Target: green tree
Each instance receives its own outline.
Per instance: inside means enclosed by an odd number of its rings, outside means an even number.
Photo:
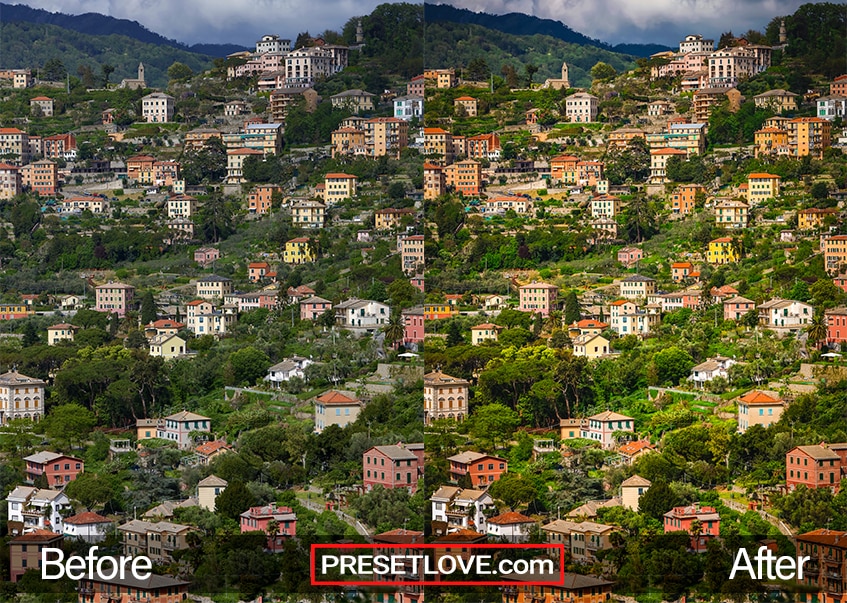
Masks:
[[[508,441],[520,424],[519,416],[514,410],[500,403],[490,403],[477,408],[468,419],[472,436],[492,449]]]
[[[526,477],[518,473],[514,473],[510,472],[502,475],[501,477],[489,486],[489,492],[493,498],[503,501],[510,508],[515,509],[528,504],[535,500],[538,496],[538,490],[534,483]]]
[[[565,324],[570,325],[580,320],[581,318],[581,310],[578,298],[575,290],[572,289],[568,291],[565,297],[565,303],[564,320]]]
[[[75,444],[81,444],[85,438],[89,435],[96,424],[96,418],[91,411],[76,403],[69,403],[54,407],[44,419],[46,435],[67,447],[71,447]]]
[[[593,79],[602,81],[614,78],[617,74],[615,68],[605,62],[599,61],[591,68],[590,72]]]
[[[142,296],[141,303],[141,314],[140,319],[142,325],[147,325],[157,320],[157,308],[154,296],[152,291],[146,290]]]
[[[172,80],[181,81],[190,79],[194,75],[191,68],[183,63],[179,62],[174,62],[167,70],[168,77]]]
[[[694,361],[689,353],[676,346],[672,346],[663,349],[656,353],[653,358],[653,366],[655,367],[658,383],[675,385],[688,376],[692,367],[694,366]]]
[[[260,379],[266,375],[268,369],[271,364],[270,360],[265,353],[251,346],[247,346],[236,351],[231,354],[227,363],[226,372],[230,377],[230,384],[235,385],[253,385]]]
[[[113,476],[91,472],[86,472],[79,475],[64,488],[66,493],[70,498],[79,502],[89,510],[105,504],[115,498],[118,492],[117,485]]]
[[[235,480],[230,482],[221,494],[215,499],[215,511],[219,514],[234,520],[237,520],[240,514],[256,504],[256,499],[243,482],[239,480]]]
[[[421,292],[405,278],[398,278],[391,282],[386,289],[386,292],[393,308],[408,308],[415,304],[421,296]]]
[[[664,514],[680,503],[680,500],[677,495],[669,486],[665,481],[655,481],[639,499],[639,512],[658,520],[661,521]]]
[[[828,324],[827,319],[824,313],[818,310],[813,316],[810,323],[806,329],[808,334],[809,341],[813,346],[818,347],[822,341],[826,340],[828,333]]]
[[[40,79],[47,81],[64,81],[68,73],[64,64],[60,58],[54,57],[46,61],[39,74]]]
[[[397,342],[403,340],[405,335],[405,322],[401,312],[396,308],[391,314],[388,322],[383,331],[385,335],[385,339],[388,344],[393,346]]]
[[[101,66],[101,70],[103,75],[103,82],[105,87],[108,86],[111,74],[115,71],[115,67],[112,65],[103,63]]]
[[[465,78],[472,81],[485,81],[489,79],[491,72],[485,59],[478,56],[470,61],[465,71]]]
[[[40,343],[39,333],[37,328],[33,322],[29,321],[24,326],[22,343],[23,347],[30,347]]]

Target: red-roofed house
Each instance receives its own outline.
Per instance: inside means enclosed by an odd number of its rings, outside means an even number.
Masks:
[[[847,443],[831,444],[821,443],[820,445],[798,446],[790,450],[786,455],[786,485],[789,492],[802,485],[812,489],[821,488],[831,488],[835,493],[839,490],[841,481],[847,471]]]
[[[628,442],[620,446],[617,451],[627,465],[631,465],[640,457],[651,452],[655,452],[656,447],[646,440],[636,440],[638,441]]]
[[[743,395],[738,398],[738,433],[743,433],[754,425],[761,425],[764,429],[779,421],[785,406],[784,401],[775,394],[754,390]]]
[[[252,282],[257,282],[265,278],[270,269],[268,262],[253,262],[248,265],[249,279]]]
[[[95,543],[104,541],[112,527],[113,523],[110,519],[93,512],[84,512],[65,519],[63,528],[65,536],[69,538],[77,538],[89,543]]]
[[[315,433],[320,433],[330,425],[337,425],[342,428],[355,421],[363,405],[355,396],[331,390],[315,398]]]
[[[48,487],[60,488],[76,478],[84,469],[84,462],[78,458],[54,452],[43,451],[25,457],[27,481],[32,484],[43,475],[46,479]]]
[[[500,478],[508,469],[508,463],[505,459],[490,455],[473,451],[466,451],[453,456],[449,457],[451,481],[458,482],[465,474],[469,476],[473,488],[484,488]]]
[[[516,512],[507,512],[488,519],[487,526],[487,532],[490,537],[497,538],[504,538],[511,542],[524,542],[528,541],[531,528],[536,524],[535,520],[520,513]]]
[[[671,265],[672,273],[672,278],[674,282],[679,282],[688,278],[693,270],[693,264],[689,262],[676,262]]]
[[[9,542],[10,564],[10,578],[12,582],[17,582],[21,576],[29,570],[33,570],[40,573],[42,549],[46,547],[51,548],[60,548],[64,536],[48,530],[37,529],[16,537]],[[58,558],[57,553],[51,553],[49,560]]]
[[[201,464],[206,465],[213,459],[222,454],[232,451],[232,447],[223,440],[215,440],[200,444],[195,448],[195,452],[198,456]]]

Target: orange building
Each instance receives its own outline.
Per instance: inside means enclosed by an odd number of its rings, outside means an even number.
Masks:
[[[780,155],[789,155],[789,143],[788,132],[783,129],[775,127],[765,127],[755,132],[754,137],[755,146],[754,151],[755,157],[759,157],[759,155],[769,155],[773,154]]]
[[[465,476],[469,476],[473,488],[483,489],[501,477],[508,469],[508,462],[503,458],[472,451],[467,451],[447,458],[450,464],[450,472],[451,480],[457,482]]]
[[[57,164],[51,161],[45,159],[22,166],[19,171],[21,178],[21,182],[22,186],[30,188],[40,196],[52,196],[56,194],[58,189],[58,168]]]
[[[577,166],[580,160],[578,157],[570,155],[561,155],[550,159],[551,178],[555,180],[564,180],[571,183],[575,183]]]
[[[10,564],[10,578],[12,582],[17,582],[20,577],[30,569],[40,573],[42,548],[46,547],[55,548],[60,548],[64,535],[55,533],[49,530],[37,529],[14,538],[9,542]],[[54,553],[51,559],[57,557]]]
[[[481,164],[475,160],[467,159],[447,166],[443,170],[445,177],[445,184],[449,187],[453,187],[454,190],[466,196],[479,196],[482,182],[481,168]]]
[[[137,155],[126,159],[127,177],[129,179],[140,179],[142,172],[153,172],[153,166],[156,161],[155,157],[144,155]]]
[[[434,199],[444,194],[446,190],[445,176],[442,167],[430,163],[425,163],[423,167],[424,173],[424,199],[429,200]]]
[[[250,213],[261,214],[268,213],[272,207],[272,199],[274,192],[282,191],[281,186],[274,184],[262,184],[254,187],[247,197],[247,208]]]
[[[501,576],[507,580],[514,581],[514,586],[507,586],[501,587],[502,597],[502,603],[607,603],[611,598],[613,582],[585,575],[566,573],[564,583],[560,584],[560,575],[557,573],[544,575],[516,574]],[[542,581],[548,583],[544,585],[531,583]]]
[[[803,117],[787,120],[786,125],[788,136],[788,142],[792,156],[799,157],[811,155],[822,159],[824,150],[831,146],[831,132],[832,124],[828,120],[816,117]]]
[[[452,162],[453,158],[453,138],[451,133],[441,128],[424,128],[424,154],[438,160],[442,161],[446,164]]]
[[[133,577],[129,572],[125,578],[116,577],[108,580],[97,575],[80,580],[77,590],[79,603],[136,603],[140,602],[149,603],[181,603],[187,599],[189,583],[172,577],[152,574],[146,580],[139,580]]]
[[[706,190],[701,184],[684,184],[677,187],[670,196],[669,203],[672,212],[676,214],[687,215],[691,213],[696,208],[696,197],[699,192],[706,194]]]

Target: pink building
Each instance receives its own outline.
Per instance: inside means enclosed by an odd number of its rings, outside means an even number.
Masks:
[[[276,534],[269,534],[267,541],[267,549],[274,553],[283,551],[285,539],[296,536],[297,516],[290,507],[271,505],[252,507],[240,515],[240,533],[254,532],[258,531],[268,533],[268,527],[271,521],[275,521],[277,525]]]
[[[315,296],[311,296],[303,299],[299,302],[301,320],[316,320],[328,310],[332,310],[332,303],[328,300]]]
[[[95,287],[95,310],[99,312],[116,313],[122,318],[129,308],[134,295],[134,287],[123,283],[110,283]]]
[[[833,279],[833,283],[838,287],[846,292],[847,292],[847,274],[840,274]]]
[[[402,313],[404,328],[404,337],[403,341],[404,345],[416,347],[424,341],[425,332],[424,329],[424,313],[423,306],[417,306],[417,307],[405,310]]]
[[[425,292],[425,282],[424,276],[420,275],[416,275],[409,280],[411,284],[422,292]]]
[[[29,456],[25,457],[27,482],[33,483],[44,474],[49,487],[61,488],[74,479],[84,470],[84,462],[78,458],[54,452],[42,451]]]
[[[614,447],[616,443],[614,434],[617,432],[634,432],[634,418],[611,411],[605,411],[588,418],[587,425],[582,427],[581,432],[581,437],[587,439],[599,442],[604,449],[610,449]]]
[[[628,267],[630,267],[643,258],[643,253],[641,249],[636,247],[626,247],[619,250],[617,254],[617,261]]]
[[[751,310],[755,309],[756,305],[755,302],[746,298],[737,295],[723,300],[724,320],[739,320]]]
[[[194,252],[194,261],[204,267],[210,264],[220,258],[220,254],[218,249],[210,247],[201,247]]]
[[[558,287],[554,285],[546,283],[534,283],[521,286],[519,289],[519,305],[517,309],[522,312],[539,313],[543,316],[549,316],[550,312],[553,308],[557,298],[558,292]]]
[[[386,446],[376,446],[369,449],[363,454],[363,480],[365,491],[368,492],[378,485],[388,488],[407,488],[410,494],[415,493],[419,476],[423,473],[419,456],[407,448],[400,442],[398,445]]]
[[[691,534],[693,522],[698,521],[700,525],[699,535],[692,535],[691,544],[691,549],[698,553],[706,551],[707,542],[709,538],[719,536],[720,526],[720,518],[715,508],[708,506],[691,505],[683,507],[675,507],[670,511],[664,514],[664,533],[684,531]]]

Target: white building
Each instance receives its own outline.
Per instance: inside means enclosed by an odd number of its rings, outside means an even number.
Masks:
[[[256,42],[256,54],[275,53],[287,52],[291,50],[291,39],[283,39],[276,35],[272,34],[270,35],[264,35],[260,40]]]
[[[828,96],[817,98],[817,117],[832,121],[839,117],[843,118],[847,117],[847,97],[839,95],[832,95]]]
[[[318,47],[310,47],[308,48],[300,48],[288,53],[285,60],[285,86],[292,88],[311,88],[319,79],[327,77],[336,73],[336,67],[332,51]]]
[[[184,449],[192,448],[193,441],[190,435],[193,432],[211,432],[211,419],[201,415],[186,411],[181,412],[165,417],[163,424],[159,425],[157,429],[157,438],[164,439],[177,443],[179,448]]]
[[[583,123],[596,121],[598,110],[598,98],[590,94],[583,92],[579,92],[566,97],[566,116],[569,121]]]
[[[717,377],[721,377],[728,380],[729,378],[729,368],[737,362],[734,359],[720,356],[716,356],[692,368],[688,380],[693,381],[695,385],[701,388],[707,383]]]
[[[156,92],[142,97],[142,116],[146,122],[161,123],[172,122],[174,114],[174,97],[160,92]]]
[[[376,301],[353,298],[340,303],[333,308],[336,316],[336,323],[340,328],[352,331],[355,335],[370,334],[377,332],[388,323],[390,316],[390,309],[388,305]]]
[[[581,438],[590,439],[600,443],[604,449],[612,449],[616,444],[613,434],[617,432],[625,431],[634,433],[634,419],[616,412],[607,411],[589,417],[587,426],[581,429]]]
[[[46,384],[41,380],[26,376],[12,370],[0,376],[0,425],[5,425],[10,419],[25,418],[37,421],[44,415],[44,393]]]
[[[280,388],[282,383],[286,382],[295,377],[305,380],[305,368],[314,363],[310,358],[294,356],[268,368],[268,375],[263,379],[271,384],[271,387]]]
[[[448,526],[448,532],[463,529],[471,529],[481,533],[487,533],[486,512],[496,508],[493,498],[486,491],[447,486],[442,486],[430,498],[432,506],[432,520],[445,522]]]
[[[779,336],[800,331],[804,329],[809,325],[814,314],[814,309],[811,305],[798,301],[775,298],[757,306],[759,325],[767,329],[773,330]]]
[[[36,488],[27,486],[18,486],[7,496],[8,516],[8,521],[21,524],[22,529],[45,529],[61,535],[64,531],[63,512],[72,508],[69,498],[62,491]]]
[[[684,40],[680,42],[679,51],[682,54],[687,54],[693,52],[714,52],[714,39],[704,39],[702,35],[697,34],[686,36]]]
[[[76,538],[89,543],[94,543],[101,542],[105,540],[109,531],[111,531],[113,524],[111,520],[96,513],[90,512],[84,512],[64,519],[64,536],[68,538]]]
[[[394,117],[400,119],[407,121],[414,119],[423,119],[424,98],[417,95],[408,95],[394,98]]]
[[[536,524],[535,520],[520,513],[514,512],[506,512],[490,518],[487,521],[487,533],[489,537],[496,539],[506,538],[510,543],[525,542],[529,540],[531,528]]]

